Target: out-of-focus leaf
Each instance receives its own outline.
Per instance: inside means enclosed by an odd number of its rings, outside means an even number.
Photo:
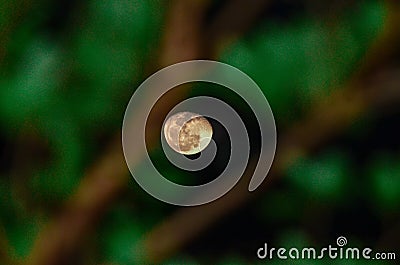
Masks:
[[[132,213],[129,209],[120,207],[115,209],[109,214],[109,218],[103,223],[100,238],[100,246],[102,251],[103,259],[109,262],[115,262],[121,264],[142,264],[144,256],[142,246],[137,245],[138,240],[143,236],[144,230],[143,223],[141,223],[139,218]]]
[[[0,119],[7,124],[9,129],[18,128],[23,122],[32,120],[32,118],[37,118],[39,110],[47,109],[48,105],[55,99],[57,86],[60,81],[60,53],[56,46],[43,39],[39,39],[31,44],[30,48],[27,50],[23,59],[20,63],[20,71],[6,81],[1,81],[0,100]]]
[[[387,10],[384,2],[380,1],[366,1],[361,5],[359,5],[359,8],[350,13],[347,18],[349,23],[347,25],[351,25],[350,29],[353,35],[355,40],[362,46],[373,41],[374,37],[378,35],[382,31],[384,22],[387,17]],[[341,26],[346,27],[343,23]],[[345,24],[347,21],[344,21]]]
[[[24,218],[18,217],[14,218],[12,223],[8,223],[7,228],[7,236],[11,246],[15,250],[15,254],[20,258],[24,258],[29,252],[35,239],[35,236],[39,230],[41,221],[33,216],[28,217],[22,217]]]
[[[270,23],[262,27],[250,37],[239,41],[230,47],[222,56],[222,60],[237,67],[254,79],[261,88],[268,99],[275,114],[280,120],[289,121],[299,115],[298,109],[305,109],[309,103],[324,94],[329,93],[330,89],[338,87],[350,74],[353,68],[362,57],[379,30],[383,27],[385,11],[381,4],[374,1],[359,10],[356,14],[347,15],[342,18],[344,22],[333,27],[310,20],[298,21],[294,24],[279,26]],[[372,19],[372,23],[361,23]]]
[[[372,202],[380,208],[384,210],[398,210],[400,206],[400,166],[398,158],[387,156],[389,155],[385,155],[375,159],[371,164],[368,171],[369,172],[371,181],[373,194],[373,198]]]
[[[346,178],[350,177],[350,169],[345,154],[339,153],[327,153],[325,154],[313,159],[301,158],[290,167],[288,171],[288,180],[297,187],[319,199],[329,199],[327,200],[337,199],[341,197],[345,190],[345,182]]]
[[[120,126],[127,98],[134,89],[133,84],[136,84],[144,72],[144,67],[156,47],[159,37],[163,3],[159,1],[90,1],[88,8],[88,22],[82,26],[82,30],[78,32],[71,49],[72,72],[70,92],[67,97],[73,105],[72,114],[79,119],[82,126],[97,130],[99,123],[105,128]]]
[[[42,132],[42,134],[49,142],[53,154],[51,162],[49,162],[50,166],[36,173],[31,179],[32,188],[37,197],[47,200],[51,199],[55,202],[62,200],[73,191],[83,173],[83,163],[86,152],[83,148],[82,138],[76,122],[68,116],[68,111],[64,103],[55,101],[47,106],[53,110],[49,111],[41,112],[42,118],[37,121],[37,125]]]

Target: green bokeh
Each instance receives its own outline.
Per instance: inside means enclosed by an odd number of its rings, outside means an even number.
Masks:
[[[78,2],[30,1],[3,1],[0,5],[0,140],[1,147],[0,188],[0,222],[16,258],[26,258],[39,231],[63,209],[90,166],[97,161],[121,127],[125,107],[134,90],[153,70],[158,69],[163,40],[167,32],[166,23],[170,1],[101,1],[93,0]],[[337,12],[329,10],[324,15],[306,6],[313,1],[299,1],[299,6],[289,1],[272,1],[271,12],[261,17],[248,31],[228,45],[224,44],[217,59],[235,66],[253,78],[267,97],[275,116],[278,128],[278,152],[280,151],[279,138],[293,123],[306,117],[316,101],[343,87],[364,62],[369,49],[383,31],[388,12],[383,1],[365,0],[344,6]],[[256,209],[255,217],[244,216],[225,220],[222,231],[204,232],[205,243],[198,243],[214,249],[219,247],[213,239],[239,234],[242,228],[234,225],[249,222],[249,226],[258,224],[276,246],[307,246],[320,243],[321,235],[311,234],[321,230],[306,227],[310,219],[303,216],[310,213],[317,218],[327,212],[333,216],[355,212],[362,207],[365,215],[357,227],[353,227],[360,243],[373,244],[387,231],[385,225],[397,222],[400,204],[400,176],[399,151],[394,147],[381,144],[385,138],[370,139],[367,134],[374,129],[374,122],[386,115],[384,110],[352,122],[349,129],[343,132],[344,138],[334,139],[314,152],[302,156],[288,166],[276,182],[250,206]],[[181,208],[166,205],[149,196],[131,178],[127,186],[117,197],[112,205],[104,205],[104,213],[93,227],[90,241],[79,250],[85,253],[93,253],[88,261],[82,258],[81,264],[143,264],[146,253],[141,241],[153,227],[164,222]],[[215,264],[284,264],[288,262],[276,260],[266,262],[257,260],[254,253],[243,253],[241,246],[216,256],[210,255],[206,250],[200,255],[185,246],[175,256],[161,264],[201,264],[205,262]],[[169,179],[178,183],[192,182],[187,175],[167,163],[159,147],[152,151],[152,158]],[[238,98],[213,85],[195,85],[190,96],[209,93],[239,104]],[[207,36],[211,21],[229,1],[213,1],[205,19],[203,36]],[[331,235],[345,228],[333,224],[321,224],[323,235]],[[373,144],[367,151],[354,144],[359,139],[368,139]],[[363,222],[380,224],[364,237]],[[324,261],[295,261],[289,264],[328,264]],[[333,261],[329,264],[365,264],[361,261]],[[399,122],[393,118],[385,124]],[[185,40],[180,40],[177,45],[185,45]],[[199,48],[208,49],[203,42]],[[285,17],[281,13],[293,14]]]

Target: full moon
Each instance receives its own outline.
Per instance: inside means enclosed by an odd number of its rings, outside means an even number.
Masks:
[[[168,118],[164,126],[164,135],[167,142],[170,147],[177,152],[181,154],[188,155],[193,155],[201,152],[208,146],[212,139],[213,130],[211,125],[207,119],[201,115],[189,112],[180,112]]]

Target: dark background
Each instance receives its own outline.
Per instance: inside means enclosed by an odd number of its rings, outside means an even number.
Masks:
[[[356,0],[317,1],[313,0],[183,1],[95,1],[1,0],[0,8],[0,264],[287,264],[287,260],[257,260],[256,251],[266,243],[274,247],[312,246],[317,248],[335,244],[338,236],[346,236],[350,247],[370,247],[379,252],[395,252],[400,259],[400,107],[400,6],[398,1]],[[165,158],[159,145],[160,117],[177,101],[195,95],[211,95],[229,102],[245,117],[252,144],[252,156],[246,174],[237,187],[222,198],[205,206],[182,208],[159,202],[141,189],[129,174],[122,154],[121,131],[124,110],[136,87],[151,74],[165,66],[190,59],[213,59],[236,66],[255,80],[268,99],[276,120],[278,136],[276,159],[268,177],[260,189],[250,195],[245,188],[257,160],[259,131],[247,106],[236,96],[222,88],[204,84],[179,87],[163,98],[150,126],[148,142],[153,160],[169,179],[185,184],[203,183],[202,174],[190,175],[171,166]],[[371,264],[363,260],[305,260],[288,262],[294,264]],[[227,162],[224,151],[220,151],[218,159],[207,171],[207,175],[221,171]],[[226,132],[217,129],[216,138],[225,146]],[[396,264],[381,261],[376,264]]]

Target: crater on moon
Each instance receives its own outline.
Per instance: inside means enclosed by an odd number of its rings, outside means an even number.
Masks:
[[[170,147],[177,152],[186,155],[191,155],[196,154],[201,152],[208,146],[211,141],[213,132],[212,127],[208,120],[204,117],[198,114],[193,113],[189,112],[180,112],[169,117],[164,126],[164,135],[167,142]]]

